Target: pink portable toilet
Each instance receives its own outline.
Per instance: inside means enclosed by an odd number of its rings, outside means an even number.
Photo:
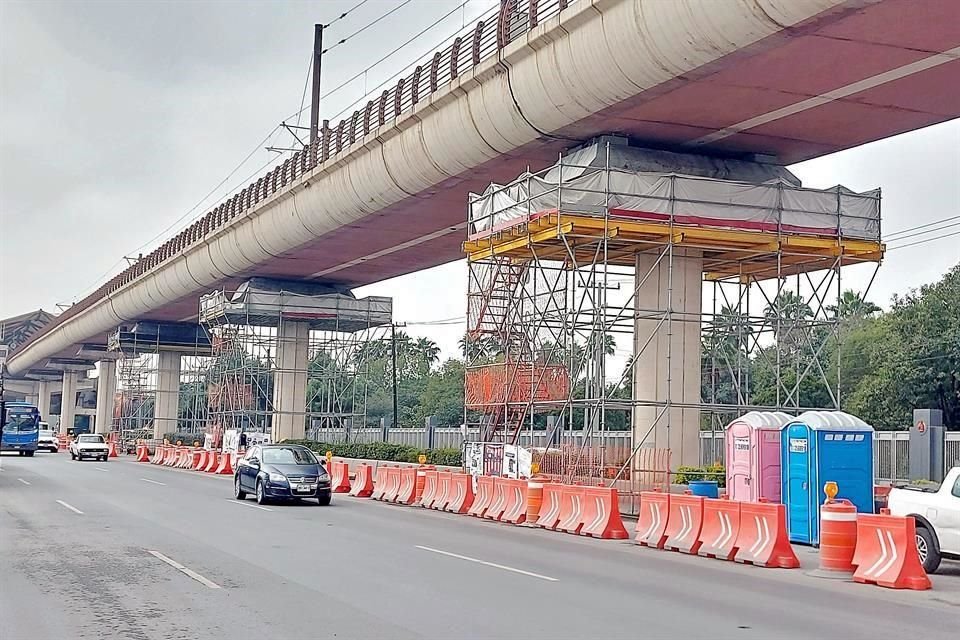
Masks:
[[[763,499],[775,503],[781,502],[781,465],[780,438],[781,428],[793,419],[787,413],[754,411],[745,414],[730,423],[725,430],[727,495],[731,500],[753,502]]]

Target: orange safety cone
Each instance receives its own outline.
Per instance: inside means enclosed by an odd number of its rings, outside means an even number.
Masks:
[[[691,554],[697,554],[700,545],[699,537],[702,526],[703,514],[703,497],[688,495],[671,495],[668,525],[665,531],[666,539],[664,543],[664,549]]]
[[[853,562],[857,539],[857,509],[849,500],[839,499],[826,501],[820,508],[820,540],[819,569],[810,573],[817,577],[846,579],[851,578],[855,570]]]
[[[374,490],[371,496],[373,500],[383,500],[388,482],[387,473],[389,468],[385,465],[377,465],[375,475]]]
[[[115,440],[111,439],[109,443],[108,450],[108,457],[113,458],[119,457],[118,456]]]
[[[604,539],[627,539],[629,535],[623,524],[620,514],[618,493],[615,488],[599,487],[595,488],[589,487],[585,489],[583,518],[584,524],[580,530],[580,535]]]
[[[857,517],[857,544],[852,562],[857,567],[852,580],[861,583],[866,583],[896,589],[926,590],[932,588],[932,584],[921,563],[916,545],[916,525],[913,517],[900,517],[888,515],[889,511],[885,509],[878,515],[860,513]]]
[[[786,526],[785,509],[784,504],[760,503],[744,503],[740,505],[741,517],[741,525],[736,545],[738,550],[733,559],[737,562],[767,567],[776,567],[788,569],[800,567],[800,563],[789,542]]]
[[[367,498],[371,496],[374,490],[373,466],[362,464],[358,467],[355,478],[350,490],[349,495],[362,498]]]
[[[492,520],[500,520],[506,508],[506,499],[507,501],[506,491],[507,485],[504,478],[493,477],[493,487],[492,500],[483,517]]]
[[[472,475],[465,473],[454,473],[451,481],[453,497],[448,502],[446,509],[447,511],[458,514],[464,514],[468,513],[474,502],[475,498],[473,488]]]
[[[232,462],[232,454],[226,451],[220,458],[220,463],[215,473],[219,475],[233,475],[234,472]]]
[[[566,485],[561,493],[561,502],[560,521],[557,526],[557,530],[573,534],[578,534],[584,524],[583,511],[585,492],[585,487],[578,485]]]
[[[437,497],[438,489],[438,476],[439,472],[435,470],[424,471],[424,486],[420,501],[417,504],[422,507],[427,508],[431,508]]]
[[[634,541],[640,545],[658,549],[662,549],[666,540],[665,530],[668,523],[671,494],[652,491],[650,492],[641,492],[640,509]]]
[[[494,482],[494,478],[489,476],[478,476],[476,479],[476,494],[472,505],[467,512],[468,515],[476,517],[483,517],[488,509],[493,498]]]
[[[548,483],[543,485],[543,502],[538,519],[535,524],[539,527],[551,530],[555,530],[560,520],[561,498],[564,484]]]
[[[348,493],[351,489],[349,477],[349,463],[342,461],[340,462],[334,461],[331,466],[333,467],[331,477],[331,490],[335,493]]]
[[[706,498],[703,502],[703,521],[699,538],[700,546],[697,552],[700,556],[715,558],[725,560],[733,560],[737,550],[736,543],[740,528],[740,502],[723,499],[716,499]]]
[[[507,500],[503,515],[501,517],[501,521],[516,524],[523,524],[526,520],[528,496],[528,484],[526,479],[519,479],[517,480],[510,480],[504,489]]]

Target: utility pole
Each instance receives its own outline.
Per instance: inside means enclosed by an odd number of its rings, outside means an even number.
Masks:
[[[321,63],[323,48],[323,36],[324,24],[315,24],[313,52],[312,77],[311,118],[310,129],[310,143],[315,143],[319,136],[319,117],[320,97]]]
[[[397,355],[396,332],[397,326],[406,326],[406,323],[391,323],[391,347],[392,369],[393,395],[393,414],[392,427],[397,428],[399,424],[398,409],[398,387],[397,364]]]

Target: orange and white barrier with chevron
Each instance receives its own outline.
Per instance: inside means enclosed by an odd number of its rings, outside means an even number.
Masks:
[[[382,500],[387,488],[388,480],[387,473],[389,468],[381,465],[376,467],[374,489],[371,498],[375,500]]]
[[[932,588],[931,581],[922,567],[916,545],[916,527],[914,518],[890,516],[882,510],[880,515],[866,514],[857,514],[857,541],[853,559],[856,569],[853,576],[855,582],[871,584],[896,589],[928,590]]]
[[[437,496],[438,488],[438,476],[439,472],[435,470],[430,470],[425,472],[424,477],[424,486],[420,501],[416,504],[425,508],[432,508],[434,502]]]
[[[396,498],[396,503],[407,505],[413,505],[416,499],[415,491],[418,468],[402,468],[400,471],[400,482]]]
[[[401,467],[390,467],[387,472],[387,484],[382,497],[382,500],[386,502],[396,502],[399,493],[401,481]]]
[[[221,454],[214,450],[209,453],[206,467],[202,470],[206,473],[214,473],[219,465],[219,459]]]
[[[205,467],[208,461],[209,451],[205,449],[201,449],[196,463],[193,468],[196,471],[202,471]]]
[[[541,508],[539,517],[536,523],[537,526],[551,530],[555,530],[560,521],[561,500],[563,485],[552,483],[546,483],[543,487],[543,502]]]
[[[149,450],[146,444],[141,443],[136,445],[136,462],[150,462],[149,455]]]
[[[351,489],[349,477],[349,463],[340,461],[332,461],[330,466],[331,484],[331,491],[335,493],[348,493]]]
[[[737,552],[736,542],[739,536],[740,524],[740,502],[723,499],[716,499],[706,498],[703,502],[703,519],[699,539],[698,555],[725,560],[732,560]]]
[[[589,487],[584,490],[583,524],[579,531],[581,535],[604,539],[627,539],[629,535],[623,524],[619,510],[619,497],[616,488],[596,487]]]
[[[476,479],[477,485],[477,489],[474,501],[467,514],[476,517],[484,517],[493,499],[494,487],[494,478],[490,476],[478,476]]]
[[[669,515],[671,495],[667,493],[655,492],[641,492],[640,511],[637,524],[635,542],[643,546],[662,549],[666,540],[665,532]]]
[[[585,495],[585,488],[581,486],[572,486],[564,485],[561,494],[561,505],[560,520],[556,528],[557,530],[578,535],[583,524],[583,506]]]
[[[472,477],[466,473],[453,473],[451,483],[451,490],[452,498],[447,502],[446,509],[447,511],[458,514],[466,514],[471,508],[475,499],[473,488]]]
[[[506,485],[503,478],[493,477],[493,490],[491,502],[483,517],[487,519],[499,521],[501,518],[507,506]]]
[[[514,480],[512,479],[501,479],[504,485],[504,493],[505,503],[504,510],[500,518],[500,522],[506,522],[514,524],[521,524],[525,522],[526,518],[528,494],[528,485],[527,480],[523,479]]]
[[[368,498],[373,494],[374,488],[373,467],[366,464],[361,464],[358,468],[353,482],[350,489],[349,495],[362,498]]]
[[[664,543],[665,549],[696,555],[700,546],[699,536],[702,528],[703,512],[703,497],[688,495],[672,495],[670,501],[668,522],[665,531],[666,539]]]
[[[221,475],[233,475],[234,472],[232,463],[233,461],[233,454],[227,452],[223,452],[220,457],[219,463],[214,473]]]
[[[800,563],[790,544],[786,527],[785,508],[784,504],[760,503],[751,503],[743,502],[740,506],[741,519],[739,536],[735,544],[737,551],[734,557],[735,562],[747,563],[765,567],[798,568]]]
[[[452,480],[452,472],[440,471],[438,474],[437,488],[434,500],[430,508],[437,510],[444,510],[451,498],[450,492]]]

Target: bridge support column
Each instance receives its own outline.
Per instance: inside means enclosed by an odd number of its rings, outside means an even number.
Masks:
[[[53,429],[53,425],[50,419],[51,411],[52,382],[43,380],[38,382],[38,396],[37,405],[42,419],[48,423]]]
[[[675,470],[679,465],[699,465],[699,408],[685,408],[681,405],[694,406],[700,402],[701,370],[701,348],[700,333],[703,259],[699,251],[669,247],[663,254],[642,253],[637,255],[636,263],[635,334],[634,353],[639,353],[635,363],[633,381],[633,396],[638,403],[633,412],[633,429],[634,447],[670,449],[670,468]],[[643,465],[642,454],[636,464]]]
[[[181,365],[181,353],[172,351],[159,351],[158,356],[157,387],[154,405],[154,439],[162,439],[165,433],[173,433],[177,431],[178,424]]]
[[[66,434],[69,428],[73,428],[76,411],[76,397],[79,378],[79,371],[63,371],[61,403],[59,433]]]
[[[290,321],[281,317],[277,335],[277,354],[274,375],[272,431],[271,435],[274,442],[279,442],[285,439],[301,439],[305,437],[307,372],[308,366],[309,324],[305,322]]]
[[[96,412],[95,419],[95,433],[106,434],[111,431],[113,422],[114,404],[117,383],[116,374],[116,361],[112,359],[99,361],[99,374],[97,386]]]

